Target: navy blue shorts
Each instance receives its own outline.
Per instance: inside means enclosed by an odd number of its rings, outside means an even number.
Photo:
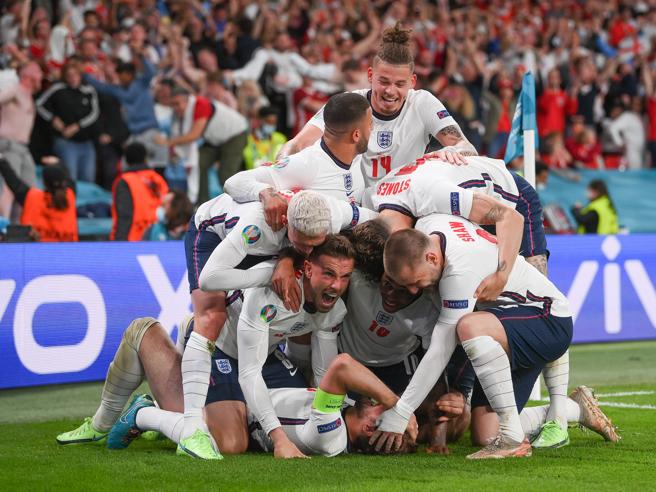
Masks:
[[[400,362],[389,366],[367,366],[381,381],[397,395],[401,395],[405,390],[416,370],[420,361],[423,356],[424,351],[420,344],[417,349]]]
[[[520,255],[526,257],[530,257],[543,254],[548,255],[546,237],[543,224],[543,212],[541,203],[537,192],[524,178],[513,172],[511,172],[518,188],[519,196],[516,207],[516,209],[524,218],[524,229],[520,251]]]
[[[572,317],[557,317],[549,314],[542,309],[530,306],[516,306],[509,308],[490,308],[484,310],[495,315],[503,325],[507,337],[510,350],[510,362],[513,385],[518,412],[521,412],[529,398],[535,383],[545,365],[549,362],[557,360],[568,349],[572,339],[573,331]],[[475,383],[472,398],[472,408],[490,405],[477,378]]]
[[[246,403],[238,378],[238,361],[216,348],[212,357],[212,366],[206,404],[222,401],[240,401]],[[307,387],[305,380],[298,368],[289,360],[281,350],[277,349],[269,355],[262,369],[262,375],[268,389],[281,388],[303,388]]]
[[[185,250],[188,279],[191,292],[199,288],[199,276],[213,251],[221,242],[221,238],[215,233],[206,229],[216,223],[212,220],[204,221],[198,229],[196,226],[194,217],[192,217],[184,237]],[[273,255],[263,256],[247,255],[236,268],[244,270],[248,269],[257,264],[273,258]],[[219,222],[223,220],[220,215],[217,219]]]
[[[445,372],[449,390],[455,389],[462,393],[467,401],[473,389],[476,377],[472,366],[462,346],[458,345],[455,350],[448,363]]]

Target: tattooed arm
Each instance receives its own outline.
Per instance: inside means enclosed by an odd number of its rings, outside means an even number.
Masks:
[[[492,224],[496,226],[498,246],[498,264],[497,271],[484,279],[479,286],[475,294],[476,298],[482,301],[488,301],[496,299],[503,290],[518,255],[523,234],[524,218],[520,213],[492,197],[478,193],[474,193],[471,210],[468,219],[476,223],[485,225]]]
[[[452,125],[446,127],[439,131],[435,137],[445,148],[450,147],[455,151],[465,156],[478,155],[476,150],[463,134],[460,128],[456,125]]]

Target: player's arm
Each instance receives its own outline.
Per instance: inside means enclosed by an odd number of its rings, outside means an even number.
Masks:
[[[332,332],[320,330],[313,333],[311,339],[311,357],[313,374],[314,374],[315,385],[319,386],[331,363],[338,354],[337,339],[338,331]]]
[[[274,262],[265,262],[247,270],[237,268],[250,252],[251,248],[242,237],[241,232],[244,224],[238,223],[226,237],[213,251],[201,272],[199,279],[199,285],[202,290],[207,292],[224,291],[264,286],[269,284],[275,266]],[[262,241],[261,236],[257,241]]]
[[[331,214],[331,219],[332,233],[336,234],[343,230],[347,230],[352,228],[361,223],[378,218],[378,213],[367,208],[356,205],[356,204],[337,199],[331,196],[324,195],[329,207]]]
[[[248,300],[259,297],[256,295],[248,296],[239,320],[237,332],[239,360],[239,382],[246,401],[247,406],[259,422],[262,428],[272,439],[274,446],[274,456],[283,458],[300,457],[305,457],[285,434],[277,417],[267,388],[262,375],[262,368],[268,356],[268,326],[261,322],[257,313],[252,313],[254,302]]]
[[[521,214],[507,205],[492,197],[479,193],[474,193],[470,212],[468,216],[469,220],[482,225],[492,224],[496,225],[496,230],[498,245],[498,263],[496,271],[483,280],[476,291],[475,296],[481,301],[490,301],[496,299],[503,290],[519,253],[524,229],[524,219]]]
[[[425,129],[439,141],[443,148],[431,155],[456,165],[467,164],[463,156],[472,155],[478,155],[477,151],[464,135],[458,124],[439,99],[427,92],[421,91],[420,113]]]
[[[284,144],[276,158],[280,158],[289,156],[299,152],[305,148],[312,145],[323,136],[323,125],[322,112],[323,108],[321,108],[309,122],[305,124],[299,133],[293,138]]]

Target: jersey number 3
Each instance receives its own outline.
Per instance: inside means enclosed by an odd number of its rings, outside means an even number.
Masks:
[[[375,178],[382,177],[389,173],[391,169],[391,156],[380,156],[376,158],[372,158],[372,177]],[[379,164],[383,171],[383,173],[379,172]]]

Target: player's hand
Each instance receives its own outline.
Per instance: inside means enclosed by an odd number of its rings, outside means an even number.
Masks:
[[[483,279],[476,290],[474,296],[478,300],[483,302],[496,300],[503,290],[508,280],[506,273],[502,272],[494,272]]]
[[[294,312],[299,312],[301,301],[301,290],[295,276],[293,258],[282,258],[277,264],[271,279],[272,289],[283,301],[285,308]]]
[[[288,203],[283,197],[272,189],[268,188],[260,192],[260,200],[264,209],[265,219],[268,225],[275,231],[279,231],[282,227],[286,225],[286,218]]]
[[[438,422],[445,422],[452,419],[457,418],[462,415],[465,409],[465,400],[463,394],[458,391],[451,391],[441,396],[435,404],[438,411],[444,414],[438,418]]]
[[[280,459],[303,458],[309,458],[300,451],[297,447],[284,433],[283,429],[279,427],[270,433],[271,436],[274,441],[274,457]]]
[[[432,444],[428,446],[427,446],[426,450],[427,454],[435,454],[442,455],[446,456],[451,454],[450,450],[446,444],[438,444],[434,445]]]
[[[413,414],[409,420],[406,432],[411,439],[412,441],[416,442],[418,435],[419,431],[418,424],[417,420],[414,414]]]
[[[464,157],[458,151],[451,147],[447,147],[424,155],[424,159],[438,158],[439,159],[450,163],[454,165],[467,165],[467,162]]]
[[[403,440],[403,434],[377,430],[373,434],[368,443],[372,445],[377,453],[382,453],[387,454],[398,451],[401,447]]]

